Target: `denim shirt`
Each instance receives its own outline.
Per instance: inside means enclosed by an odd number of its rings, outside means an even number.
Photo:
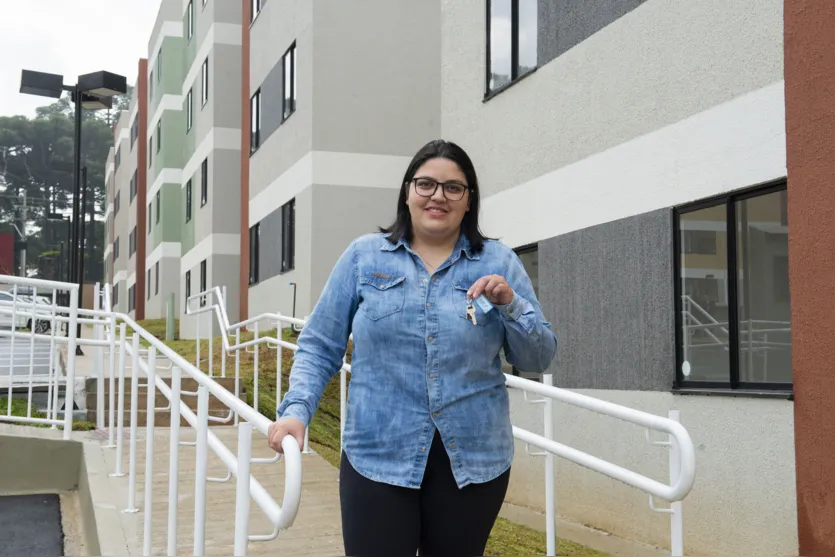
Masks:
[[[340,370],[349,335],[353,333],[352,369],[343,444],[347,458],[360,474],[372,480],[409,488],[419,488],[436,428],[446,448],[458,487],[490,481],[510,468],[514,450],[508,394],[500,358],[502,348],[509,363],[530,372],[545,372],[556,353],[557,339],[545,318],[519,257],[505,245],[488,239],[480,253],[473,252],[463,234],[449,257],[432,276],[405,240],[393,244],[382,234],[369,234],[355,240],[340,257],[299,339],[290,378],[290,386],[277,411],[278,417],[295,417],[308,426],[328,381]],[[512,302],[485,313],[476,305],[476,326],[466,318],[468,288],[479,278],[491,274],[503,275],[516,294]]]

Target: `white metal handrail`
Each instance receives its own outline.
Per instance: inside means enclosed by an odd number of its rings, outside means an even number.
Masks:
[[[147,389],[147,418],[143,553],[150,556],[152,535],[152,495],[154,436],[154,415],[159,410],[171,410],[171,448],[169,469],[168,534],[168,555],[177,552],[177,525],[179,450],[185,443],[179,441],[181,417],[197,431],[197,463],[195,489],[194,553],[201,556],[205,550],[206,484],[213,481],[227,481],[237,475],[235,555],[246,555],[248,541],[275,539],[279,532],[292,526],[298,511],[301,493],[302,464],[298,442],[290,435],[283,439],[285,478],[283,498],[280,505],[250,472],[250,463],[279,462],[278,454],[274,459],[253,459],[251,449],[253,428],[267,435],[271,421],[195,367],[143,328],[128,315],[112,311],[108,285],[100,292],[97,284],[93,311],[77,307],[77,286],[70,286],[72,307],[66,308],[53,303],[49,308],[52,327],[49,335],[34,333],[15,333],[14,326],[8,336],[29,340],[31,347],[39,340],[50,340],[53,346],[63,340],[68,346],[65,389],[66,405],[64,438],[71,438],[73,416],[72,405],[76,345],[89,347],[100,354],[104,348],[109,348],[109,446],[117,450],[115,477],[124,477],[122,470],[126,359],[132,360],[128,494],[128,507],[124,512],[136,512],[136,466],[137,394],[140,388]],[[223,403],[241,421],[238,431],[237,454],[225,446],[209,428],[208,402],[210,394]],[[9,389],[9,410],[3,421],[59,425],[57,418],[59,375],[57,365],[51,368],[48,419],[11,416],[11,385]],[[249,498],[261,508],[274,529],[270,535],[249,535]],[[198,412],[194,413],[182,399],[181,380],[184,376],[197,381]],[[209,449],[217,455],[228,471],[226,478],[207,478],[207,457]],[[157,374],[157,354],[166,357],[172,364],[171,387]],[[99,388],[99,417],[103,424],[105,390],[103,361],[96,372]],[[68,339],[61,339],[57,334],[60,313],[69,313]],[[75,338],[78,322],[93,325],[93,338]],[[0,276],[0,283],[24,284],[37,288],[37,280]],[[30,361],[28,412],[32,413],[33,357]],[[170,403],[164,408],[155,407],[157,389]],[[131,342],[126,341],[127,328],[133,330]],[[140,350],[140,338],[150,346]],[[146,379],[140,386],[139,376],[143,374]],[[119,432],[114,444],[114,429]],[[10,368],[13,363],[14,343]]]
[[[678,421],[679,411],[672,410],[669,417],[659,416],[552,386],[553,376],[544,373],[542,383],[505,373],[506,386],[523,392],[540,395],[544,398],[536,401],[545,404],[544,436],[513,425],[513,436],[526,444],[526,451],[533,456],[545,456],[546,512],[546,529],[547,555],[556,555],[556,518],[553,456],[558,456],[647,493],[651,510],[671,514],[671,554],[675,557],[683,556],[683,530],[681,502],[691,491],[695,480],[695,448],[687,431]],[[644,427],[650,444],[669,448],[670,484],[664,483],[558,442],[554,440],[554,425],[553,402],[561,402]],[[267,320],[303,327],[307,321],[272,313],[265,313],[235,324],[229,324],[222,293],[217,286],[205,292],[193,295],[189,300],[195,300],[212,294],[217,301],[199,308],[193,314],[212,313],[216,316],[223,331],[232,332],[255,323],[255,338],[249,342],[229,344],[226,334],[222,334],[225,350],[238,354],[240,350],[261,344],[275,346],[278,351],[276,406],[281,403],[281,350],[285,348],[295,351],[299,346],[270,336],[258,336],[258,323]],[[347,404],[347,374],[351,372],[351,365],[344,360],[340,370],[340,446],[345,423]],[[651,441],[650,429],[668,434],[667,441]],[[672,503],[669,508],[659,508],[654,505],[654,496]],[[539,447],[546,452],[535,454],[528,452],[528,445]],[[256,350],[255,369],[256,385],[259,365]]]

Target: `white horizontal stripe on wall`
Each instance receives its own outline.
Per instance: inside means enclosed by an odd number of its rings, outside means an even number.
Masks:
[[[398,189],[406,169],[411,161],[411,157],[337,152],[311,151],[276,179],[260,193],[250,200],[250,210],[249,227],[261,220],[305,189],[313,184]]]
[[[166,21],[162,23],[158,36],[149,54],[148,59],[148,73],[149,79],[156,66],[156,60],[165,37],[183,37],[184,29],[184,21]]]
[[[215,255],[240,255],[240,234],[223,234],[217,233],[208,236],[202,240],[190,250],[182,256],[181,263],[181,275],[198,266],[201,261],[209,258]]]
[[[784,83],[780,81],[727,102],[645,135],[491,196],[483,201],[481,219],[482,228],[488,236],[497,237],[509,246],[516,247],[585,228],[662,208],[675,206],[737,189],[783,178],[787,175],[786,158]]]
[[[156,246],[150,255],[146,260],[146,268],[150,268],[159,261],[164,258],[175,258],[179,259],[181,255],[181,243],[177,242],[162,242]]]

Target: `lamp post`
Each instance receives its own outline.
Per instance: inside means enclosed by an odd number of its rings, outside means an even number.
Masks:
[[[127,93],[127,82],[125,77],[106,71],[100,71],[79,76],[75,85],[64,85],[62,75],[26,70],[22,70],[20,93],[59,99],[64,92],[70,92],[75,109],[74,116],[73,181],[74,186],[72,212],[72,230],[69,249],[70,255],[71,279],[79,285],[78,305],[82,306],[83,292],[83,278],[80,274],[81,266],[79,258],[80,221],[79,216],[81,187],[81,148],[82,110],[108,109],[112,107],[112,96]],[[76,355],[83,355],[80,346],[76,347]],[[80,337],[81,327],[79,323],[77,333]]]
[[[296,314],[296,293],[297,285],[294,281],[289,283],[293,288],[293,304],[292,317],[295,318]]]

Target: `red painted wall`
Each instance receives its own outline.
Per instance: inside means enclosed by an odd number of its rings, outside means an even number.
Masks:
[[[0,275],[14,275],[14,235],[11,233],[0,233]]]

